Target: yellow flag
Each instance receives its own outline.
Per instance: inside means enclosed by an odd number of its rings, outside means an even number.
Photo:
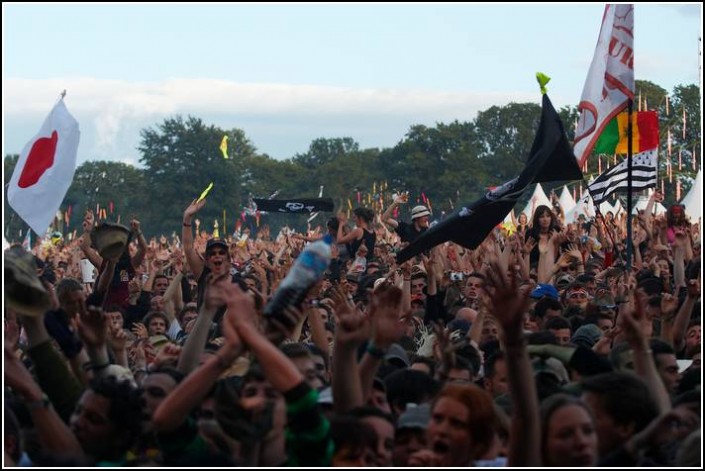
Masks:
[[[210,183],[207,188],[203,191],[197,200],[197,203],[206,198],[206,197],[210,191],[213,187],[213,182],[210,182]]]
[[[228,136],[224,135],[221,142],[220,149],[223,155],[224,159],[229,159],[228,152]]]

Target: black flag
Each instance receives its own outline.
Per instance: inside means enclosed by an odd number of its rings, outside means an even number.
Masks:
[[[310,213],[316,211],[333,211],[334,207],[334,201],[330,198],[317,198],[299,199],[295,198],[287,199],[273,199],[253,198],[253,202],[257,205],[257,209],[261,211],[285,213]]]
[[[544,93],[540,124],[524,169],[519,176],[490,191],[478,200],[458,209],[441,222],[430,228],[397,255],[397,262],[401,263],[435,246],[447,241],[451,241],[470,249],[476,248],[493,228],[503,221],[530,184],[543,182],[575,180],[581,179],[582,175],[565,133],[563,125],[548,96]]]

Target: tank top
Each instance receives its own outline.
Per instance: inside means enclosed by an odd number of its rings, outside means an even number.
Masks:
[[[364,243],[368,250],[366,257],[369,261],[374,255],[374,250],[376,239],[376,235],[374,231],[369,231],[363,228],[363,237],[359,239],[351,241],[348,245],[348,251],[351,257],[351,258],[356,256],[357,251],[364,241]]]

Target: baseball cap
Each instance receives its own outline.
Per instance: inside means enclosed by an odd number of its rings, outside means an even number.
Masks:
[[[467,320],[463,319],[454,319],[449,322],[447,327],[450,332],[461,331],[464,337],[470,329],[472,325]]]
[[[414,220],[421,217],[426,216],[430,216],[431,214],[428,209],[424,206],[422,205],[418,205],[420,206],[416,206],[412,209],[411,216],[411,220]]]
[[[224,240],[216,238],[212,238],[207,241],[206,246],[206,253],[208,253],[215,247],[219,246],[225,249],[227,253],[229,247],[228,245]]]
[[[397,424],[397,431],[406,428],[417,428],[426,429],[430,419],[430,414],[431,408],[429,403],[426,403],[419,405],[412,403],[408,403],[405,411],[400,415]]]
[[[558,301],[559,294],[557,290],[553,285],[547,284],[539,284],[531,293],[530,297],[533,299],[540,299],[544,297],[548,297]]]
[[[407,354],[403,347],[397,343],[393,343],[389,348],[385,356],[385,360],[397,360],[395,363],[401,362],[403,367],[409,367],[409,359]]]
[[[576,345],[581,345],[588,348],[592,348],[595,343],[600,339],[602,335],[602,331],[597,325],[593,324],[587,324],[578,328],[573,335],[571,339],[571,342]]]
[[[350,282],[357,283],[359,284],[360,282],[360,277],[356,274],[352,273],[348,273],[346,276],[346,280]]]
[[[534,371],[534,375],[545,374],[549,375],[556,379],[561,384],[566,384],[570,382],[566,368],[561,362],[561,361],[555,358],[537,358],[532,361],[532,367]]]

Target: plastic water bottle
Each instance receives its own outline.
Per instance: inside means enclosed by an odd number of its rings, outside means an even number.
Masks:
[[[331,246],[333,239],[331,235],[326,235],[323,239],[309,244],[305,248],[295,261],[289,272],[276,291],[273,298],[265,307],[264,314],[276,319],[288,327],[293,327],[290,320],[282,315],[285,307],[290,306],[299,306],[305,298],[308,292],[324,275],[329,266],[331,258]]]

